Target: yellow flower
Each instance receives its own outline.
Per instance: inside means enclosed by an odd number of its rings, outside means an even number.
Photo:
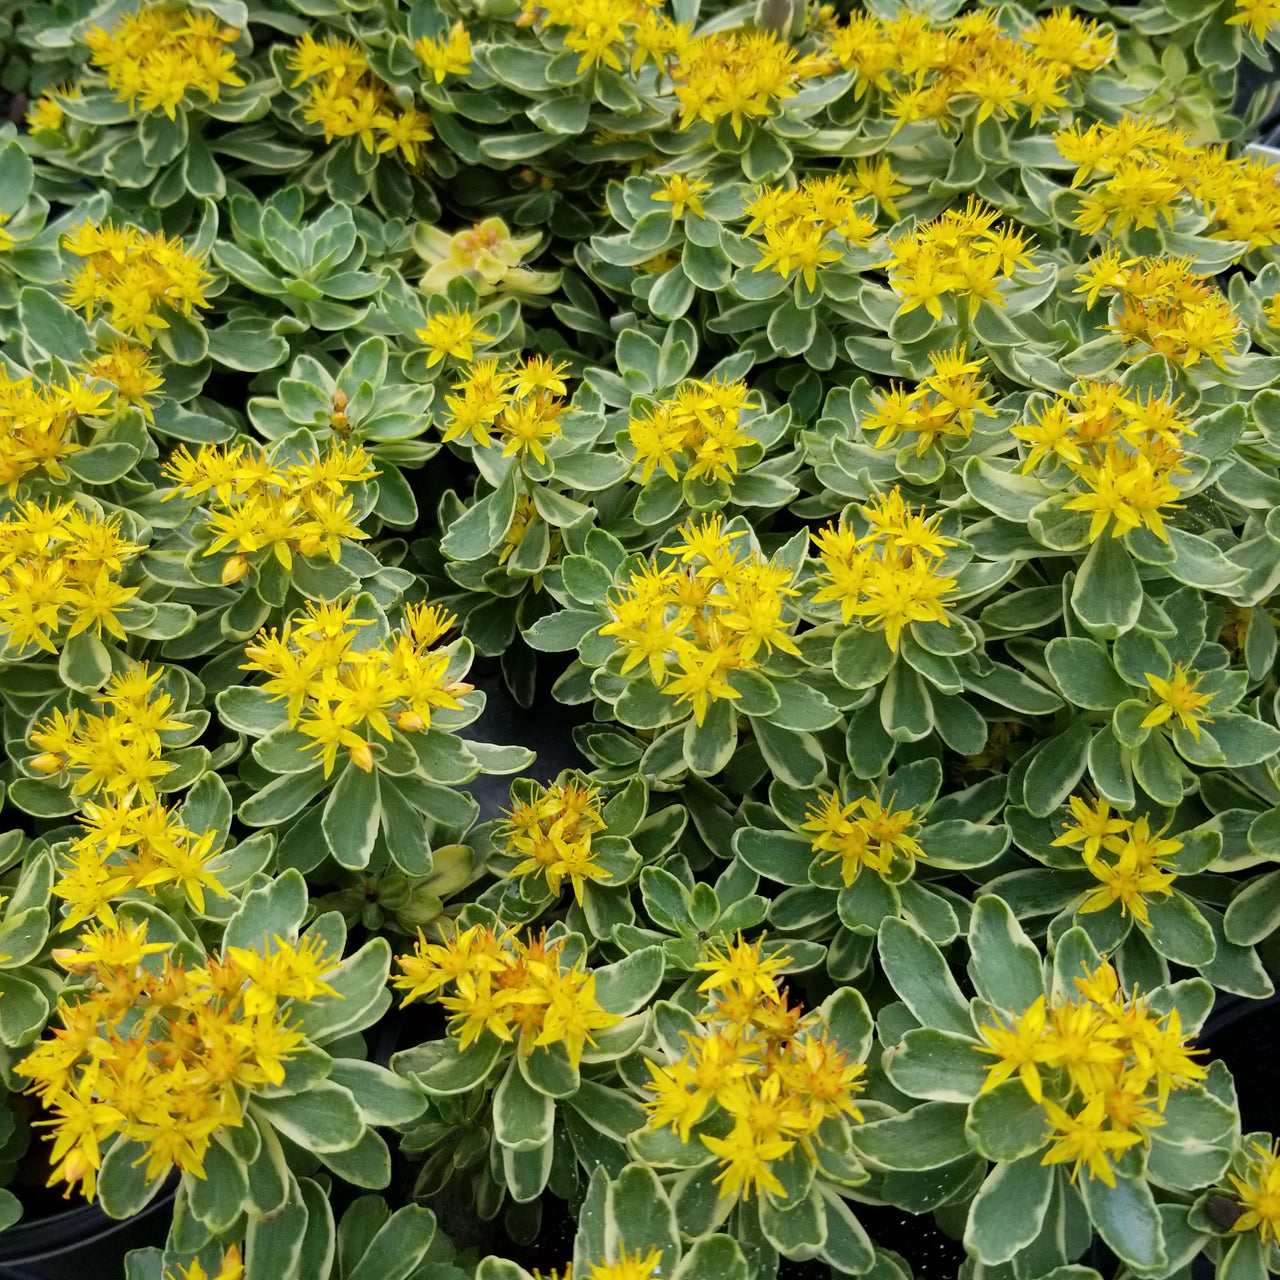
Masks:
[[[992,1010],[992,1021],[979,1027],[978,1034],[984,1043],[974,1047],[980,1052],[994,1055],[1000,1060],[990,1065],[981,1092],[989,1091],[1017,1074],[1030,1097],[1038,1103],[1043,1102],[1043,1086],[1038,1067],[1046,1064],[1051,1056],[1049,1046],[1045,1043],[1046,1015],[1045,997],[1041,996],[1006,1028]]]
[[[671,206],[671,215],[673,222],[679,221],[686,209],[700,217],[705,216],[701,197],[712,190],[712,184],[705,179],[683,175],[671,175],[661,179],[661,189],[652,195],[652,200],[658,202],[669,202]]]
[[[1089,1100],[1081,1111],[1074,1116],[1046,1098],[1042,1106],[1053,1126],[1052,1145],[1042,1160],[1043,1165],[1073,1162],[1071,1179],[1074,1184],[1082,1165],[1091,1178],[1097,1178],[1113,1188],[1116,1184],[1111,1161],[1113,1156],[1143,1142],[1142,1134],[1107,1128],[1106,1099],[1099,1093]]]
[[[541,239],[537,231],[521,236],[513,236],[503,219],[493,217],[451,235],[432,225],[420,222],[413,233],[413,247],[429,266],[420,284],[426,292],[443,292],[451,279],[461,276],[471,281],[482,298],[492,294],[541,295],[553,292],[559,286],[560,272],[536,272],[521,264],[522,260],[536,249]]]
[[[84,35],[92,66],[105,70],[108,86],[116,92],[117,100],[145,111],[160,109],[172,120],[179,106],[190,106],[186,96],[193,91],[216,103],[222,86],[242,86],[245,82],[235,71],[235,54],[231,47],[240,37],[238,29],[223,25],[209,12],[168,11],[145,4],[132,13],[119,15],[109,32],[95,24]]]
[[[1176,663],[1170,679],[1166,680],[1149,672],[1144,675],[1157,700],[1156,704],[1140,723],[1143,728],[1164,724],[1175,718],[1192,736],[1199,743],[1201,723],[1213,723],[1213,718],[1205,715],[1203,710],[1217,694],[1196,692],[1204,674],[1196,674],[1193,679],[1181,663]]]
[[[446,309],[429,317],[424,328],[415,329],[415,334],[429,351],[427,367],[431,368],[440,363],[447,357],[470,362],[473,358],[473,344],[491,342],[494,336],[483,328],[484,319],[472,315],[468,308],[450,304]]]
[[[1232,1232],[1256,1230],[1263,1244],[1280,1239],[1280,1144],[1274,1145],[1270,1150],[1255,1142],[1243,1178],[1230,1173],[1230,1181],[1235,1186],[1243,1211],[1232,1225]]]
[[[776,1000],[779,996],[777,977],[790,961],[790,957],[783,952],[777,952],[770,956],[764,956],[759,943],[747,943],[739,931],[736,942],[728,941],[722,950],[715,944],[707,944],[708,959],[698,962],[696,968],[710,974],[699,986],[699,992],[733,989],[750,998],[763,997]]]
[[[584,885],[589,882],[609,882],[610,873],[598,864],[592,845],[592,837],[605,829],[598,789],[571,782],[539,788],[531,801],[514,800],[506,822],[497,831],[505,838],[507,855],[521,858],[510,875],[542,877],[553,897],[559,895],[563,881],[567,879],[572,886],[576,902],[582,906]]]
[[[186,1267],[179,1266],[178,1273],[166,1271],[164,1280],[242,1280],[244,1273],[244,1266],[239,1245],[232,1245],[225,1252],[217,1271],[211,1274],[206,1272],[198,1260]]]
[[[769,1168],[769,1163],[787,1155],[795,1145],[794,1141],[781,1138],[770,1138],[754,1132],[747,1121],[737,1118],[730,1134],[722,1139],[700,1134],[700,1141],[722,1162],[722,1171],[714,1180],[720,1187],[720,1198],[737,1197],[744,1194],[758,1196],[764,1191],[781,1196],[786,1194],[782,1184]]]
[[[461,20],[454,22],[446,34],[437,38],[421,37],[414,43],[414,51],[426,70],[433,76],[435,83],[440,84],[450,75],[465,76],[472,66],[472,48],[469,34]]]
[[[591,1271],[588,1280],[651,1280],[661,1263],[662,1254],[655,1248],[651,1248],[643,1255],[637,1250],[630,1255],[620,1243],[618,1247],[618,1256],[615,1260],[591,1264]],[[571,1280],[567,1270],[563,1280]]]

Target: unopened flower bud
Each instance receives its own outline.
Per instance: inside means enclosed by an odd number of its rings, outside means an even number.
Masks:
[[[409,710],[404,710],[399,713],[396,719],[397,727],[405,732],[415,732],[425,728],[425,721],[419,713]]]
[[[372,772],[374,765],[374,759],[369,743],[361,742],[360,744],[349,746],[349,756],[351,761],[357,768],[366,773]]]
[[[61,755],[49,751],[33,758],[30,762],[31,767],[42,774],[54,774],[58,772],[64,767],[65,761]]]
[[[229,586],[241,581],[249,571],[249,562],[246,556],[237,554],[228,558],[223,567],[221,578],[222,584]]]
[[[312,533],[302,537],[297,544],[297,550],[304,557],[311,558],[319,554],[323,547],[322,541],[319,535]]]

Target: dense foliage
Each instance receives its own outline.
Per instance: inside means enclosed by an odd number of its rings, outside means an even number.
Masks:
[[[130,1255],[129,1280],[521,1280],[549,1245],[580,1280],[773,1280],[783,1257],[833,1274],[909,1280],[910,1260],[875,1239],[885,1206],[932,1218],[963,1247],[966,1280],[1064,1280],[1109,1274],[1258,1280],[1280,1265],[1280,1159],[1272,1135],[1243,1127],[1230,1071],[1194,1043],[1217,1002],[1271,996],[1280,956],[1280,707],[1274,603],[1280,594],[1280,168],[1247,147],[1280,95],[1268,78],[1280,27],[1275,0],[1090,0],[1077,11],[875,0],[864,9],[791,0],[211,0],[2,2],[0,20],[12,122],[0,129],[0,664],[6,832],[0,836],[0,1177],[48,1182],[120,1219],[173,1194],[167,1244]],[[491,743],[484,688],[571,722],[580,768],[541,770],[522,742]],[[472,795],[481,775],[512,778],[497,813]],[[21,1194],[0,1188],[0,1224],[20,1220]]]

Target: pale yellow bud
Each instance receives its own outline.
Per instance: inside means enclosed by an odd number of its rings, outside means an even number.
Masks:
[[[363,742],[358,745],[353,745],[348,749],[351,762],[360,770],[367,773],[372,772],[374,765],[374,758],[369,744]]]
[[[249,562],[246,556],[238,554],[229,557],[222,570],[221,579],[223,585],[230,586],[242,580],[249,571]]]

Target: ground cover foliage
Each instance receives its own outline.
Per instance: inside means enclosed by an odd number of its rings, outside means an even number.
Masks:
[[[122,1219],[176,1188],[167,1243],[129,1256],[129,1280],[523,1280],[554,1238],[578,1280],[772,1280],[780,1268],[906,1280],[912,1261],[864,1226],[886,1207],[931,1218],[963,1248],[965,1280],[1259,1279],[1280,1263],[1280,1156],[1240,1115],[1230,1070],[1195,1045],[1216,1004],[1270,997],[1280,956],[1280,739],[1274,608],[1280,577],[1280,170],[1246,148],[1280,95],[1268,78],[1280,17],[1272,0],[1171,0],[1050,8],[609,0],[208,0],[202,3],[0,4],[12,122],[0,130],[0,673],[5,753],[0,922],[0,1220],[18,1223],[30,1172]],[[582,762],[551,777],[522,741],[489,742],[483,687],[527,709],[550,691]],[[472,782],[507,778],[501,811],[482,813]]]

